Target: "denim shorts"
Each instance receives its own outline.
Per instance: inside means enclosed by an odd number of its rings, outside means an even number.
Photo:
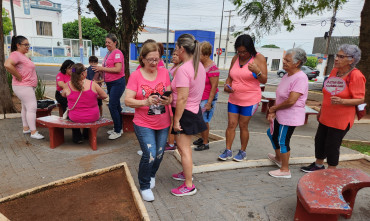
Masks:
[[[205,123],[209,123],[211,120],[215,110],[215,106],[218,98],[218,93],[216,93],[214,99],[212,100],[211,109],[208,111],[204,111],[203,114],[203,119]],[[202,100],[200,104],[202,111],[205,105],[208,101],[209,100]]]
[[[256,111],[258,107],[258,103],[254,105],[248,106],[241,106],[233,104],[232,105],[229,101],[228,103],[228,112],[233,113],[239,114],[243,116],[253,116],[253,115]]]

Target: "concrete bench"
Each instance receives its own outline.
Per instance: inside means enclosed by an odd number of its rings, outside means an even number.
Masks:
[[[57,108],[57,104],[52,104],[45,108],[37,108],[36,115],[37,118],[46,116],[50,116],[52,111],[56,106]]]
[[[265,113],[267,111],[268,103],[269,105],[269,100],[263,99],[261,99],[262,107],[261,108],[261,112]]]
[[[113,121],[105,118],[101,118],[97,121],[92,123],[76,123],[69,120],[65,120],[60,117],[56,116],[47,116],[45,117],[37,118],[36,120],[38,124],[40,124],[49,129],[50,144],[50,148],[54,149],[56,147],[64,143],[64,128],[89,128],[89,141],[90,145],[93,150],[97,150],[97,132],[100,127],[109,125],[113,125]]]
[[[124,132],[134,132],[133,120],[134,116],[135,110],[134,108],[128,107],[124,105],[122,107],[121,118],[122,116],[122,127]]]
[[[319,170],[305,175],[299,180],[297,187],[297,205],[294,220],[298,221],[309,221],[313,220],[318,221],[327,221],[338,220],[338,216],[341,215],[348,219],[351,217],[354,206],[356,195],[359,190],[365,187],[370,187],[370,176],[358,169],[327,169],[323,170]]]
[[[317,115],[318,113],[319,112],[307,106],[305,106],[305,120],[304,124],[307,124],[308,120],[308,116],[311,115]]]

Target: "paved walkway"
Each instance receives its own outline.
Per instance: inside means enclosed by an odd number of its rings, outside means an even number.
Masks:
[[[198,189],[198,193],[194,196],[178,198],[170,194],[170,189],[182,184],[172,179],[171,174],[181,171],[181,166],[173,154],[166,154],[158,172],[154,192],[156,201],[150,203],[144,202],[152,220],[293,220],[296,203],[296,186],[299,178],[305,174],[299,171],[300,165],[291,165],[292,179],[278,179],[270,177],[267,172],[277,167],[271,166],[237,169],[194,174],[194,182]],[[21,127],[21,119],[6,119],[0,121],[0,197],[4,197],[18,192],[27,189],[81,173],[110,166],[122,162],[127,162],[138,187],[137,173],[140,157],[135,152],[140,149],[134,133],[126,133],[119,139],[112,141],[108,140],[106,132],[109,128],[100,128],[98,139],[98,151],[92,151],[87,142],[81,145],[76,145],[71,142],[71,130],[65,130],[66,138],[66,143],[54,149],[49,149],[49,139],[41,140],[34,140],[22,134]],[[272,149],[264,134],[268,126],[263,114],[257,112],[250,125],[251,136],[248,151],[250,157],[265,159],[265,154]],[[300,156],[299,148],[304,148],[307,155],[313,154],[313,137],[318,126],[314,116],[310,116],[308,125],[296,129],[292,143],[292,155]],[[368,220],[370,216],[370,188],[359,191],[352,220]],[[223,135],[227,123],[227,119],[225,110],[227,98],[222,92],[215,116],[211,124],[211,132]],[[370,125],[366,124],[357,124],[345,137],[352,140],[364,140],[369,139]],[[370,173],[370,163],[365,160],[352,162],[341,163],[340,166],[351,167],[358,167]],[[211,146],[212,150],[203,153],[214,159],[212,152],[218,154],[215,146]],[[48,88],[48,94],[53,97],[55,88]],[[47,129],[41,127],[40,132],[45,135],[49,135]],[[239,141],[235,140],[233,149],[237,150]],[[306,144],[302,147],[299,145],[301,140],[305,140]],[[105,116],[109,116],[107,108],[104,107]],[[196,162],[203,160],[200,155],[199,159],[195,157]],[[306,136],[301,139],[297,135]],[[223,149],[222,144],[218,148]]]

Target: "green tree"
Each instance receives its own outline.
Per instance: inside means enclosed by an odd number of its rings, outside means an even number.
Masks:
[[[11,96],[11,93],[9,89],[7,78],[7,76],[4,65],[5,60],[4,49],[4,43],[3,45],[4,39],[4,35],[0,34],[0,85],[0,93],[2,98],[0,100],[0,114],[11,113],[15,112],[14,104],[13,104]],[[3,31],[3,25],[0,25],[0,33],[5,33]],[[2,24],[3,20],[3,16],[1,16],[0,19],[0,24]],[[0,1],[0,8],[2,8],[3,1]]]
[[[281,48],[273,44],[268,44],[270,45],[263,45],[262,48]]]
[[[3,7],[2,10],[2,18],[3,28],[3,32],[2,30],[3,35],[8,35],[13,29],[11,19],[7,16],[9,16],[5,9]]]
[[[303,18],[308,15],[316,14],[320,15],[325,11],[334,9],[340,9],[342,5],[349,0],[318,0],[314,1],[300,0],[232,0],[233,4],[237,6],[238,14],[243,16],[244,21],[248,21],[248,25],[245,27],[244,31],[250,32],[258,38],[278,30],[283,26],[285,26],[287,31],[290,31],[294,30],[294,25],[290,18]],[[365,0],[361,15],[360,38],[360,42],[359,46],[362,52],[361,61],[357,66],[362,72],[367,80],[366,83],[366,89],[365,101],[367,104],[367,112],[370,113],[370,65],[368,65],[370,62],[370,0]]]
[[[83,16],[81,19],[82,31],[82,38],[86,39],[90,39],[92,42],[93,54],[95,54],[95,48],[98,47],[104,47],[105,45],[105,36],[107,35],[107,31],[104,29],[98,26],[99,25],[99,21],[96,17],[92,18],[87,18]],[[63,37],[66,38],[73,38],[78,39],[79,37],[78,24],[78,20],[74,20],[73,22],[64,23],[63,26]]]
[[[313,68],[317,68],[316,67],[318,63],[318,58],[316,57],[307,57],[307,60],[305,64],[303,65],[308,66]]]
[[[86,6],[93,12],[100,22],[99,26],[103,28],[109,32],[116,34],[120,43],[119,48],[125,56],[124,63],[126,80],[129,76],[129,61],[130,43],[137,41],[138,32],[143,29],[143,18],[148,0],[120,0],[120,7],[117,13],[116,10],[109,0],[100,0],[100,5],[97,0],[89,0],[89,4]]]

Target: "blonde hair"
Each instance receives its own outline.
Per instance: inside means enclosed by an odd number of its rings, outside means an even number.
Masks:
[[[187,54],[192,55],[193,55],[193,63],[195,75],[194,73],[194,80],[197,76],[197,75],[200,59],[200,43],[196,40],[194,36],[190,34],[183,34],[177,39],[177,43],[176,43],[179,48],[182,46],[185,50]]]
[[[210,56],[212,53],[212,45],[207,41],[203,41],[200,45],[201,50],[201,54],[205,56]]]
[[[158,46],[155,41],[153,42],[148,42],[143,45],[140,52],[139,60],[141,67],[143,67],[146,65],[143,63],[143,59],[151,52],[158,52]]]

